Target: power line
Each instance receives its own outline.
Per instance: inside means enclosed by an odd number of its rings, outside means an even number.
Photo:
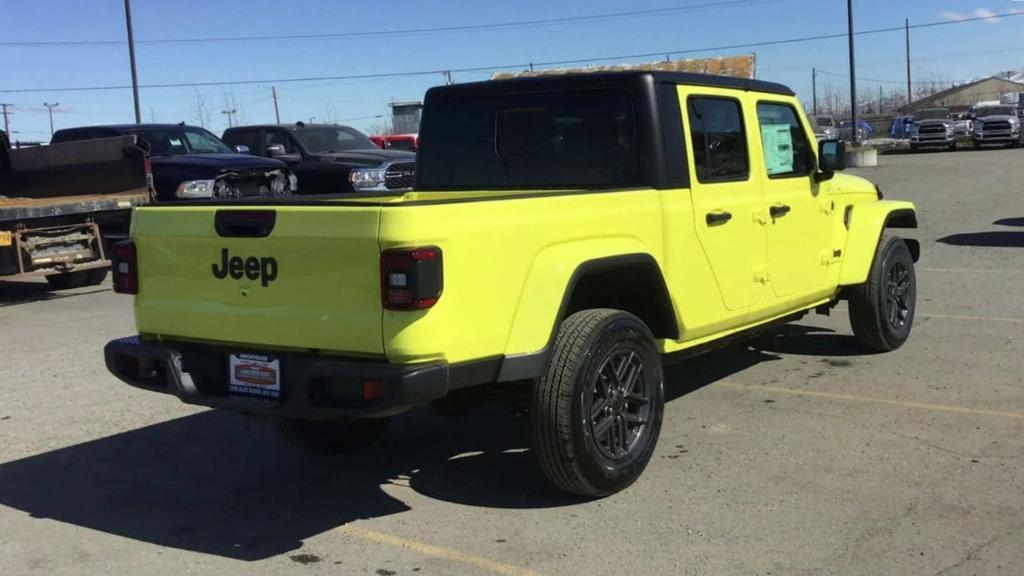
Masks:
[[[498,70],[525,69],[531,66],[558,66],[589,63],[599,61],[660,57],[667,55],[684,55],[702,52],[731,50],[781,45],[843,38],[847,38],[848,32],[839,33],[697,48],[608,56],[541,62],[511,63],[507,64],[460,68],[446,68],[427,70],[331,76],[319,76],[288,78],[145,84],[139,87],[151,89],[182,88],[283,83],[299,83],[325,81],[365,80],[465,73],[486,72]],[[73,92],[80,91],[105,91],[130,89],[131,86],[118,85],[112,86],[31,88],[9,89],[0,89],[0,93]],[[911,25],[911,29],[929,28],[1024,15],[1024,11],[947,21],[940,21]],[[855,31],[856,36],[905,31],[906,26],[898,26]]]
[[[707,2],[664,8],[587,15],[481,24],[356,32],[310,34],[264,35],[224,37],[204,37],[139,40],[135,44],[206,43],[293,40],[340,39],[362,39],[376,37],[390,37],[435,34],[441,33],[515,29],[541,26],[648,17],[707,10],[753,4],[775,3],[783,0],[724,0],[726,1]],[[0,46],[89,46],[122,45],[126,42],[122,40],[65,40],[63,41],[0,41]]]

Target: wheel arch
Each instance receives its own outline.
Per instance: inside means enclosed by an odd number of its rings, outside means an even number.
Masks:
[[[649,252],[628,252],[609,256],[592,257],[578,261],[574,267],[563,267],[567,276],[559,283],[548,284],[548,291],[553,284],[562,286],[560,295],[553,300],[539,306],[521,305],[512,327],[510,341],[499,375],[499,381],[530,379],[539,376],[543,370],[561,323],[572,314],[581,310],[595,308],[612,308],[632,313],[645,322],[655,338],[678,339],[679,327],[674,307],[660,265]],[[522,336],[524,324],[528,319],[538,332],[543,325],[543,340],[535,345],[532,352],[522,353],[515,349],[522,344],[513,341],[517,335]],[[544,319],[538,322],[537,313]],[[535,339],[542,338],[534,334]]]
[[[919,227],[915,206],[909,202],[884,200],[876,202],[848,206],[844,221],[849,231],[847,236],[839,282],[839,286],[846,286],[860,284],[866,281],[879,244],[886,229],[911,229]],[[920,244],[917,240],[904,238],[914,261],[918,261],[920,254]]]

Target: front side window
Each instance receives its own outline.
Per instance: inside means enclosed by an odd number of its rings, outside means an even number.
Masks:
[[[786,104],[770,103],[758,103],[757,111],[767,174],[772,178],[780,178],[810,175],[812,169],[812,154],[810,144],[796,112],[792,107]]]
[[[688,111],[691,140],[697,177],[701,183],[746,180],[749,175],[749,166],[746,140],[740,103],[731,99],[711,97],[691,97],[688,102]]]
[[[638,139],[633,97],[625,90],[602,89],[585,91],[501,94],[492,97],[442,100],[431,103],[421,133],[419,175],[420,186],[425,189],[588,189],[633,187],[641,184],[638,155]]]

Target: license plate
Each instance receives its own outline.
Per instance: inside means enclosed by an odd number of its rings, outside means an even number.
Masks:
[[[0,231],[0,246],[11,246],[13,243],[13,237],[11,232],[7,231]]]
[[[280,380],[280,363],[279,359],[257,354],[229,354],[229,392],[235,394],[273,398],[280,398],[281,391]]]

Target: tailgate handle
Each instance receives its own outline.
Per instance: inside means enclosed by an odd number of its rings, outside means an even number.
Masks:
[[[269,236],[273,229],[276,221],[276,211],[270,210],[218,210],[215,214],[215,229],[220,237],[241,237],[260,238]]]

